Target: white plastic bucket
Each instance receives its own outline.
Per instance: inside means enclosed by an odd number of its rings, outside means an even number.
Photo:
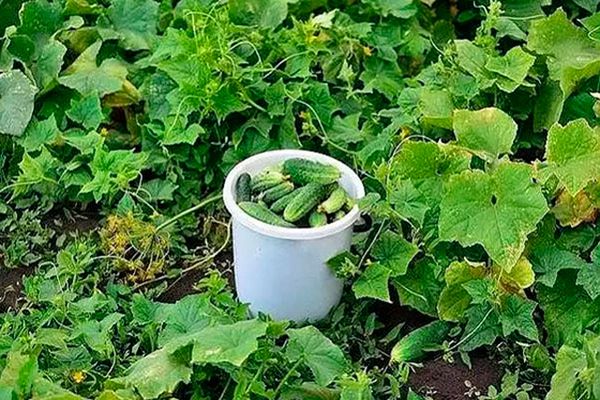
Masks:
[[[288,228],[273,226],[254,219],[238,207],[235,197],[235,185],[241,173],[248,173],[253,176],[264,169],[290,158],[303,158],[333,165],[341,171],[340,183],[352,197],[357,199],[364,196],[364,188],[360,179],[348,166],[326,155],[302,150],[280,150],[261,153],[245,160],[232,169],[226,179],[223,192],[225,205],[232,215],[235,283],[238,297],[241,302],[249,303],[252,314],[267,313],[277,320],[292,320],[297,322],[312,321],[324,318],[340,301],[344,283],[335,276],[326,263],[332,257],[350,248],[354,225],[359,217],[358,206],[354,207],[344,218],[322,227],[312,228]]]

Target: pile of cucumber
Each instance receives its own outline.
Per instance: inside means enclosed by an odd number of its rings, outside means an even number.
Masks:
[[[299,158],[286,159],[282,164],[269,167],[252,177],[248,173],[241,174],[236,183],[236,200],[241,209],[251,216],[261,221],[272,225],[292,228],[319,227],[343,218],[354,205],[354,201],[338,182],[341,176],[340,171],[334,166]]]

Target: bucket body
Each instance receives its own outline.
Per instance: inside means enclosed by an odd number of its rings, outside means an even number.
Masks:
[[[326,155],[300,150],[280,150],[262,153],[244,160],[229,173],[224,186],[224,202],[232,216],[235,284],[238,297],[241,302],[248,303],[253,314],[261,312],[280,320],[292,320],[297,322],[314,321],[325,317],[333,307],[339,303],[343,288],[343,281],[337,278],[326,264],[330,258],[350,248],[354,223],[359,217],[358,206],[354,207],[344,218],[322,227],[314,228],[286,228],[273,226],[252,218],[237,206],[235,195],[235,184],[239,176],[246,172],[253,176],[264,169],[290,158],[304,158],[336,166],[342,174],[340,183],[354,199],[364,197],[364,188],[358,176],[346,165]]]

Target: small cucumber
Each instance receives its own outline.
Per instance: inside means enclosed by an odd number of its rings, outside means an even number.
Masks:
[[[299,193],[295,196],[285,208],[283,214],[284,219],[290,222],[296,222],[306,215],[318,205],[324,198],[328,196],[331,191],[331,185],[324,185],[316,183],[310,183],[300,189]]]
[[[326,214],[319,212],[315,210],[310,215],[308,220],[310,228],[311,227],[318,227],[322,226],[327,225],[327,218]]]
[[[286,207],[290,202],[301,190],[301,188],[297,189],[296,189],[292,192],[283,196],[273,203],[270,208],[272,212],[278,213],[282,213]]]
[[[294,225],[286,221],[278,215],[273,212],[268,208],[264,205],[256,203],[250,202],[241,202],[238,206],[250,216],[268,224],[277,226],[294,228]]]
[[[275,171],[268,171],[264,171],[252,178],[252,193],[258,193],[263,192],[285,181],[286,177],[282,173]]]
[[[346,201],[346,202],[343,207],[346,212],[350,212],[354,207],[356,205],[356,201],[348,195]]]
[[[297,158],[294,158],[284,161],[283,168],[284,173],[290,176],[291,180],[298,185],[305,185],[311,183],[328,184],[336,182],[341,177],[341,173],[336,167],[309,160]]]
[[[236,189],[236,200],[239,204],[239,202],[251,201],[251,177],[248,173],[244,173],[239,176],[237,181],[235,191]]]
[[[318,208],[319,212],[330,214],[336,213],[338,211],[343,207],[347,200],[348,196],[344,188],[338,185],[330,195]]]
[[[415,330],[402,338],[394,347],[391,352],[391,360],[398,363],[418,361],[424,357],[427,350],[433,350],[445,340],[450,330],[451,326],[448,322],[438,320]]]
[[[347,213],[343,210],[338,210],[334,215],[333,219],[336,221],[342,219],[346,214]]]
[[[274,202],[286,195],[294,191],[294,183],[287,181],[285,181],[263,192],[259,197],[260,199],[269,204]]]

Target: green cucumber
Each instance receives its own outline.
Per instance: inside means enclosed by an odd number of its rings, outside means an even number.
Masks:
[[[305,185],[310,183],[327,184],[336,182],[341,176],[340,172],[336,167],[309,160],[298,158],[294,158],[284,161],[283,168],[284,173],[290,176],[291,180],[298,185]]]
[[[346,212],[343,210],[338,210],[334,215],[333,219],[336,221],[342,219],[344,216],[345,218]]]
[[[272,204],[270,208],[272,212],[278,213],[282,213],[286,207],[290,202],[301,190],[301,188],[297,189],[296,189],[292,192],[280,198]]]
[[[266,223],[272,225],[292,228],[296,226],[286,221],[278,215],[273,212],[268,208],[264,205],[252,202],[242,202],[238,204],[242,210],[252,217],[258,220]]]
[[[447,322],[438,320],[415,330],[402,338],[393,348],[391,352],[391,360],[398,363],[418,361],[424,357],[427,350],[434,350],[444,342],[451,328],[451,324]]]
[[[285,181],[286,177],[282,173],[275,171],[266,170],[258,174],[252,178],[252,193],[258,193],[263,192]]]
[[[238,202],[251,201],[251,177],[248,173],[244,173],[239,176],[237,180],[235,189],[236,193],[236,201]]]
[[[331,214],[335,213],[341,209],[345,204],[347,200],[348,196],[344,188],[338,185],[324,202],[322,202],[318,208],[319,211],[323,213]]]
[[[318,227],[322,226],[327,225],[327,218],[326,214],[319,212],[315,210],[309,216],[308,222],[310,227]]]
[[[287,181],[285,181],[263,192],[259,197],[262,200],[269,204],[274,202],[286,195],[294,191],[294,183]]]
[[[343,207],[345,211],[349,212],[353,209],[356,204],[356,202],[353,198],[348,195],[346,199],[346,202]]]
[[[292,222],[296,222],[306,215],[318,205],[324,198],[328,196],[331,191],[331,185],[324,185],[316,183],[310,183],[300,189],[299,193],[294,197],[284,209],[283,216],[286,221]]]

